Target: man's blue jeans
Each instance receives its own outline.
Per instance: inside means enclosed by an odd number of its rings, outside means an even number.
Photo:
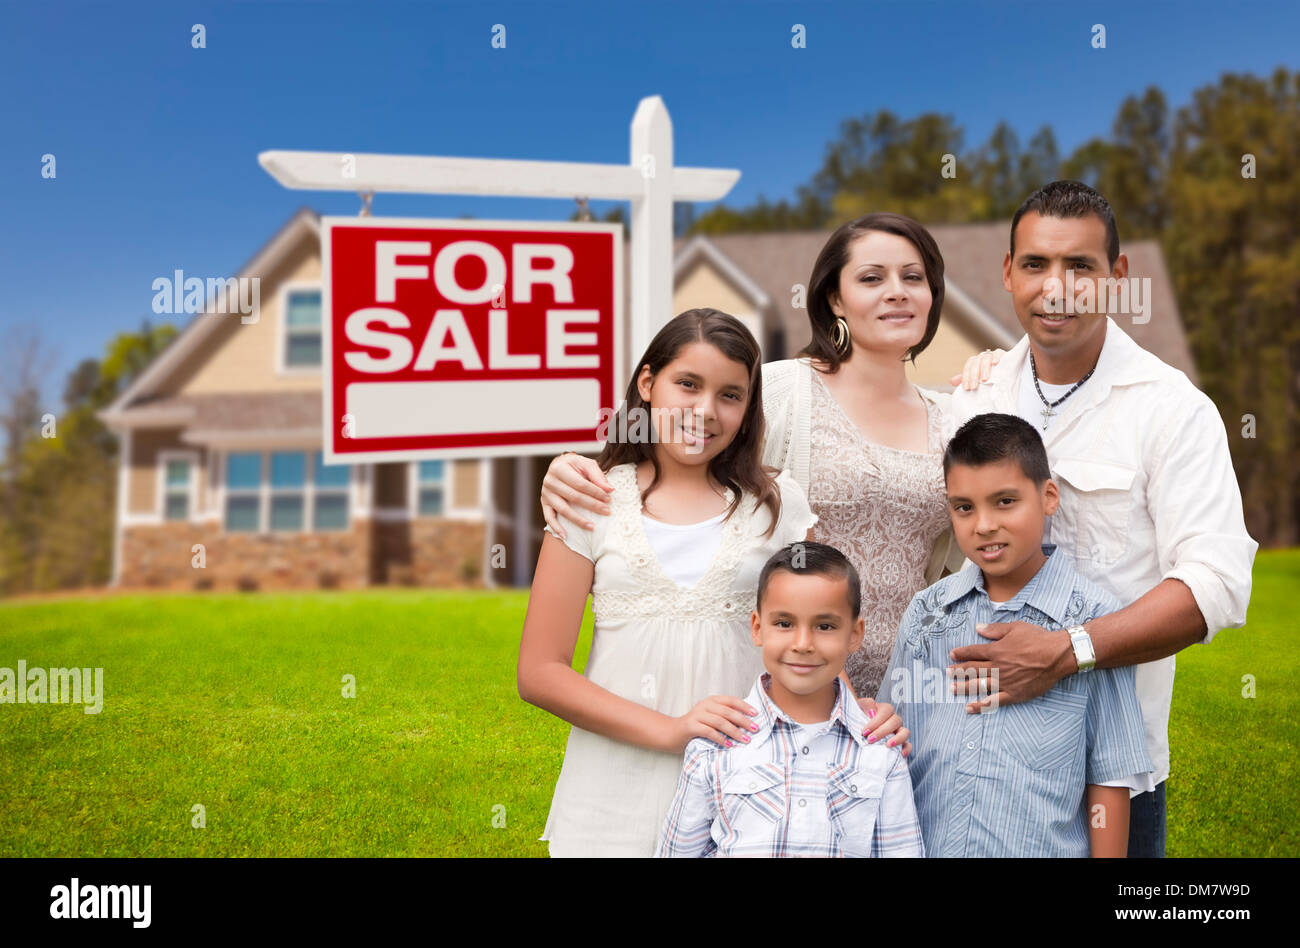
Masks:
[[[1132,797],[1130,801],[1130,828],[1128,850],[1128,858],[1164,858],[1166,838],[1166,781],[1162,781],[1155,790]]]

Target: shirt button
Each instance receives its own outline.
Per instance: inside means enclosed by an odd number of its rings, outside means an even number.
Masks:
[[[967,743],[966,747],[969,749],[973,749],[975,745],[974,744],[973,742],[967,742]]]
[[[806,800],[804,799],[800,799],[797,804],[801,807],[805,807],[806,805]]]
[[[851,792],[857,792],[857,788],[858,789],[856,784],[852,784],[850,787]]]
[[[750,782],[752,783],[748,786],[751,790],[756,788],[757,785],[756,782]]]
[[[802,753],[806,755],[809,753],[809,748],[805,746],[805,747],[802,748]]]

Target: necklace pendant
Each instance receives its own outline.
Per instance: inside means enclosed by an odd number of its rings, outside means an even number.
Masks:
[[[1043,417],[1043,431],[1047,430],[1049,420],[1054,414],[1050,406],[1041,410]]]

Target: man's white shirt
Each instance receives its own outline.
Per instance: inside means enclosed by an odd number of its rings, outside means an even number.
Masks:
[[[1188,586],[1207,625],[1206,644],[1220,629],[1244,626],[1251,587],[1251,569],[1258,544],[1246,533],[1240,492],[1232,466],[1224,425],[1214,404],[1182,374],[1137,345],[1109,316],[1105,340],[1093,375],[1045,418],[1029,372],[1029,348],[1027,335],[995,367],[988,380],[972,393],[958,388],[952,400],[953,424],[959,426],[978,413],[997,412],[1022,416],[1042,434],[1054,479],[1061,490],[1061,503],[1049,526],[1050,541],[1072,556],[1076,569],[1129,605],[1163,581],[1174,577]],[[1156,769],[1140,789],[1151,789],[1169,775],[1168,721],[1175,669],[1174,655],[1136,667],[1137,691],[1142,708],[1148,752]],[[1043,388],[1049,402],[1059,398],[1061,390]]]

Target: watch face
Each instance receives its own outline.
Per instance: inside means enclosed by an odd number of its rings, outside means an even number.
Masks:
[[[1095,666],[1095,656],[1090,637],[1082,627],[1076,627],[1070,630],[1071,641],[1075,652],[1077,664],[1080,672],[1091,671]]]

